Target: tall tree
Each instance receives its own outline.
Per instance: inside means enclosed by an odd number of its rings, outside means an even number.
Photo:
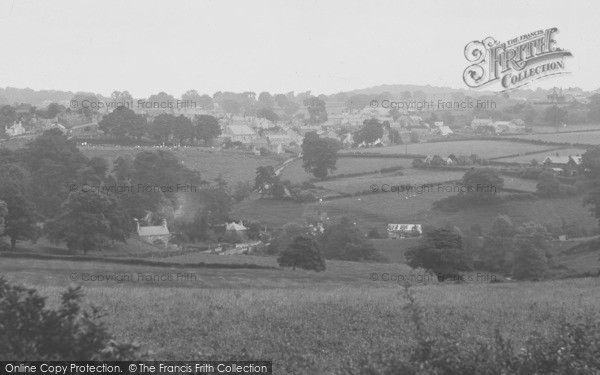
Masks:
[[[266,92],[261,92],[259,95],[258,99],[259,105],[263,107],[264,108],[271,108],[273,103],[273,98],[270,93]]]
[[[168,143],[170,139],[173,134],[175,125],[177,122],[176,117],[170,114],[164,113],[155,117],[150,128],[151,135],[158,141],[164,144]]]
[[[321,138],[314,132],[308,132],[305,137],[302,144],[303,160],[303,167],[306,172],[313,173],[314,176],[318,178],[323,178],[327,176],[330,171],[336,171],[337,153],[341,148],[341,143],[336,140],[328,138]]]
[[[268,108],[262,108],[257,111],[257,117],[260,118],[264,118],[276,124],[279,119],[278,116],[272,109]]]
[[[100,130],[116,139],[124,139],[128,137],[133,137],[139,139],[143,136],[146,130],[146,120],[142,115],[136,114],[133,110],[126,108],[112,110],[110,114],[104,116],[98,125]]]
[[[469,253],[464,250],[461,235],[452,230],[444,228],[441,228],[426,232],[419,245],[408,250],[405,255],[409,265],[414,268],[423,268],[428,269],[435,273],[440,281],[457,277],[460,271],[467,271],[472,270],[472,260]]]
[[[212,142],[214,138],[218,137],[221,133],[221,129],[219,125],[218,121],[215,117],[208,115],[197,115],[194,120],[195,128],[195,135],[196,139],[201,140],[208,144]]]
[[[493,224],[490,231],[485,238],[484,244],[480,252],[482,265],[486,269],[493,272],[501,272],[505,274],[509,274],[512,268],[514,252],[514,238],[516,231],[509,217],[504,215],[498,215]]]
[[[491,198],[501,191],[504,186],[504,181],[500,176],[497,170],[492,168],[481,168],[477,169],[472,169],[465,173],[462,180],[463,185],[465,188],[465,196],[475,200],[486,200]]]
[[[513,269],[512,273],[514,278],[520,280],[538,280],[543,278],[548,272],[548,260],[549,250],[548,239],[551,237],[544,227],[536,223],[530,222],[522,225],[517,231],[515,238],[515,252]]]
[[[317,272],[324,271],[326,268],[325,260],[321,256],[319,245],[310,237],[299,236],[292,242],[286,250],[282,252],[280,256],[277,260],[281,267],[292,267],[294,271],[297,267],[308,270],[313,270]]]
[[[132,230],[131,218],[119,207],[117,199],[113,196],[97,192],[86,192],[78,191],[70,194],[67,200],[62,206],[59,215],[47,224],[49,239],[55,243],[65,242],[70,252],[80,250],[85,253],[91,250],[101,250],[109,244],[115,241],[125,242]]]
[[[381,256],[373,245],[347,217],[342,217],[339,222],[326,228],[324,232],[318,240],[324,250],[324,256],[328,259],[335,259],[356,261],[369,260],[380,260]]]
[[[275,197],[282,197],[281,191],[280,191],[283,187],[281,183],[272,166],[262,166],[257,168],[256,172],[255,183],[254,187],[262,196]]]
[[[355,144],[359,144],[363,142],[363,141],[368,144],[382,138],[384,133],[383,126],[379,120],[372,118],[363,122],[363,127],[353,134]]]
[[[195,130],[191,120],[183,115],[178,115],[175,119],[173,130],[173,134],[180,144],[184,144],[188,140],[193,139],[195,134]]]
[[[323,123],[327,121],[327,113],[325,103],[324,101],[316,97],[312,96],[304,101],[304,104],[307,108],[309,115],[309,122],[312,124],[316,124]]]
[[[86,182],[79,179],[79,172],[88,165],[88,160],[80,151],[75,143],[69,139],[58,129],[50,129],[27,144],[21,152],[21,159],[31,175],[31,198],[40,214],[47,217],[54,217],[59,209],[60,205],[68,196],[70,186],[74,184],[79,185]]]

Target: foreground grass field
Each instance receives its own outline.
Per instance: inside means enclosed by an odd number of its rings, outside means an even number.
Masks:
[[[403,307],[406,303],[397,282],[371,281],[371,275],[375,272],[380,279],[384,272],[400,274],[409,270],[398,265],[347,264],[328,262],[328,270],[320,274],[305,271],[273,270],[188,270],[199,275],[196,280],[185,282],[144,282],[102,283],[76,281],[85,287],[85,304],[95,304],[108,314],[106,322],[118,339],[135,340],[153,352],[155,357],[166,360],[191,360],[213,355],[223,358],[245,354],[252,358],[273,360],[275,374],[329,374],[374,353],[396,354],[414,342],[413,327]],[[467,334],[476,339],[491,340],[496,328],[518,345],[533,330],[547,332],[555,328],[562,314],[575,320],[580,312],[600,309],[598,294],[600,280],[596,278],[533,283],[438,285],[415,286],[417,302],[424,308],[425,324],[433,331],[444,329]],[[49,296],[50,305],[56,305],[62,288],[71,283],[71,273],[115,273],[172,274],[174,270],[79,262],[29,261],[0,258],[0,274],[13,281],[38,288],[43,295]]]

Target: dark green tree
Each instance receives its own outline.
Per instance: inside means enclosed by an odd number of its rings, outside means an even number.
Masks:
[[[70,194],[67,200],[61,207],[60,214],[46,225],[48,238],[55,243],[65,243],[71,253],[80,250],[84,252],[92,250],[100,250],[115,241],[125,242],[132,230],[131,218],[119,206],[117,199],[113,196],[97,192],[87,192],[78,191]]]
[[[322,258],[319,246],[311,237],[305,236],[298,236],[289,246],[288,248],[281,253],[277,260],[279,265],[282,267],[292,267],[293,271],[297,267],[308,270],[313,270],[317,272],[324,271],[326,268],[325,260]]]
[[[462,183],[466,191],[465,196],[475,200],[485,200],[493,197],[503,189],[504,181],[500,176],[497,170],[492,168],[480,168],[478,169],[472,169],[465,173],[462,180]]]
[[[381,139],[383,136],[383,126],[379,120],[375,119],[364,120],[362,128],[353,134],[355,144],[359,144],[363,142],[363,141],[368,144],[374,142],[378,139]]]
[[[105,115],[99,123],[99,129],[103,131],[106,134],[116,139],[120,140],[129,137],[139,139],[146,133],[146,119],[141,115],[136,114],[133,110],[126,108],[122,109],[116,109],[107,115]]]
[[[305,137],[302,144],[303,160],[303,167],[306,172],[313,173],[314,176],[318,178],[323,178],[327,176],[330,171],[336,171],[337,153],[341,148],[341,143],[336,140],[328,138],[321,138],[314,132],[308,132]]]
[[[195,128],[195,135],[196,139],[201,140],[207,144],[211,144],[214,138],[215,138],[221,134],[221,129],[219,125],[218,121],[215,117],[208,115],[197,115],[194,120]]]
[[[262,195],[260,196],[276,197],[280,198],[282,185],[272,166],[262,166],[257,168],[256,172],[255,183],[254,188]]]
[[[324,101],[316,97],[312,96],[304,100],[304,104],[307,108],[309,115],[309,122],[312,124],[316,124],[323,123],[327,121],[327,113]]]
[[[408,250],[405,254],[408,264],[414,268],[424,268],[430,270],[435,273],[440,281],[458,276],[459,272],[472,270],[472,265],[473,261],[468,252],[464,250],[461,235],[452,230],[443,228],[426,231],[419,245]]]
[[[513,267],[512,274],[515,279],[522,280],[538,280],[543,278],[548,272],[548,265],[550,254],[548,241],[551,236],[543,226],[533,222],[529,222],[524,224],[518,228],[515,237],[515,246]]]
[[[278,115],[271,109],[269,108],[262,108],[257,111],[257,117],[260,118],[264,118],[272,122],[272,123],[276,123],[279,119]]]
[[[342,217],[339,222],[326,228],[324,232],[319,238],[319,242],[323,250],[324,257],[328,259],[335,259],[355,261],[372,260],[381,260],[383,259],[371,242],[365,236],[347,217]]]
[[[514,252],[514,238],[516,231],[509,217],[504,215],[498,215],[495,220],[490,230],[485,238],[480,254],[482,266],[487,270],[494,272],[501,272],[505,274],[510,274],[512,268]]]

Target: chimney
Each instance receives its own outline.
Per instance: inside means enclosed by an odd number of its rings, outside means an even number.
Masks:
[[[167,221],[168,220],[164,219],[162,221],[162,225],[166,230],[167,228]]]
[[[139,234],[139,227],[140,229],[139,220],[136,218],[134,218],[134,220],[136,224],[136,230]]]

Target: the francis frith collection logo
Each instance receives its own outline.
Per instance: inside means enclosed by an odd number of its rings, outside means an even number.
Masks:
[[[568,73],[565,66],[565,58],[572,56],[571,52],[557,47],[555,37],[558,31],[557,27],[544,30],[538,30],[501,43],[490,36],[480,41],[471,41],[465,48],[464,52],[466,59],[472,64],[464,70],[463,77],[465,84],[472,88],[478,88],[496,83],[500,85],[500,91],[509,91],[526,85],[541,78]]]

